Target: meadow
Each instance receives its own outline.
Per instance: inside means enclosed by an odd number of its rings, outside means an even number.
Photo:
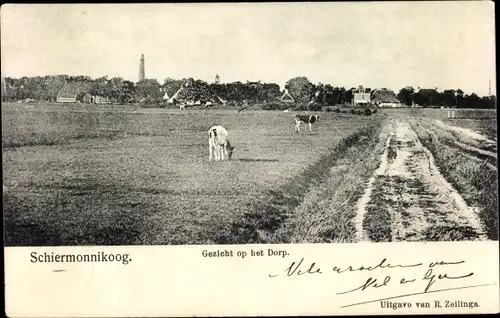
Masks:
[[[309,134],[303,124],[300,135],[293,132],[293,113],[258,111],[238,114],[234,111],[170,110],[150,110],[135,112],[131,109],[118,111],[112,107],[63,109],[47,105],[26,109],[21,105],[7,105],[2,108],[3,185],[8,188],[4,193],[4,215],[7,245],[188,244],[214,244],[263,241],[265,237],[259,232],[274,231],[285,219],[285,214],[275,211],[297,205],[308,185],[321,179],[332,164],[328,159],[338,146],[346,149],[345,137],[369,134],[374,122],[380,122],[383,117],[328,116],[321,114],[320,122]],[[208,162],[208,129],[216,123],[228,128],[235,151],[232,162]]]
[[[282,243],[356,242],[359,229],[356,219],[362,209],[360,200],[370,186],[368,182],[383,159],[386,150],[395,158],[406,150],[397,145],[385,145],[395,119],[413,129],[423,145],[432,152],[439,170],[469,204],[477,208],[490,239],[498,239],[497,186],[496,145],[486,144],[436,125],[436,119],[446,124],[476,130],[496,140],[496,113],[491,111],[465,111],[460,118],[446,119],[446,110],[426,109],[382,109],[370,116],[318,111],[320,118],[310,134],[304,124],[299,135],[293,132],[295,112],[249,110],[238,114],[236,110],[170,109],[139,109],[135,106],[113,106],[38,104],[34,105],[2,104],[2,140],[5,241],[9,246],[84,245],[118,245]],[[410,215],[400,207],[420,202],[423,213],[446,215],[446,205],[425,207],[426,197],[436,189],[436,181],[424,174],[418,178],[427,178],[417,191],[416,174],[407,180],[382,177],[376,179],[363,224],[372,241],[403,239],[394,234],[406,230],[393,227],[394,221],[402,217],[397,214]],[[232,162],[208,162],[208,129],[216,123],[227,127],[235,150]],[[430,226],[421,237],[427,240],[463,240],[475,237],[473,232],[464,230],[455,235]],[[405,203],[386,195],[396,189],[400,198],[415,198]],[[425,158],[409,159],[408,165],[427,165]],[[403,221],[404,227],[411,226],[411,221]]]

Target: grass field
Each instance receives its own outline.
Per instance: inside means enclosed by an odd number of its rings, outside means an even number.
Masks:
[[[311,134],[303,131],[298,135],[293,134],[293,115],[279,112],[250,112],[238,115],[228,111],[160,111],[141,113],[104,111],[60,111],[16,110],[15,106],[4,107],[2,117],[4,184],[9,189],[4,195],[6,243],[20,245],[30,244],[51,245],[80,244],[149,244],[222,243],[259,239],[248,228],[252,214],[265,211],[273,201],[288,200],[281,196],[291,193],[313,181],[318,175],[303,172],[326,156],[346,137],[356,133],[376,119],[360,117],[324,117]],[[207,128],[215,124],[222,124],[230,131],[232,143],[236,146],[233,162],[208,162]],[[243,221],[248,230],[237,234]],[[280,204],[287,207],[288,201]]]
[[[222,244],[229,243],[356,242],[356,217],[360,198],[365,190],[367,182],[379,164],[388,132],[384,129],[393,118],[406,117],[425,123],[438,118],[449,123],[439,110],[383,110],[371,116],[330,113],[317,113],[322,117],[309,134],[303,124],[300,135],[293,132],[293,114],[274,111],[250,111],[239,114],[230,110],[138,109],[134,107],[106,106],[85,106],[2,104],[2,139],[5,239],[6,245]],[[208,162],[208,128],[219,123],[228,129],[232,145],[236,146],[232,162]],[[476,204],[490,204],[485,217],[492,218],[491,210],[498,202],[476,196],[467,200]],[[476,126],[497,134],[488,121],[495,121],[489,112],[489,119],[458,119],[478,122]],[[369,219],[391,221],[386,210],[368,214]],[[498,218],[491,220],[489,229],[498,228]],[[456,178],[447,174],[457,185],[466,177]],[[474,183],[474,191],[481,192],[481,186]],[[377,216],[379,212],[386,216],[386,220]]]

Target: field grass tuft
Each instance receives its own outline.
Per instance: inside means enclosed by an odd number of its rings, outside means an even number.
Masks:
[[[452,183],[455,188],[469,205],[479,208],[479,216],[486,228],[487,234],[490,239],[498,240],[498,178],[498,174],[495,167],[488,165],[486,161],[480,161],[471,159],[463,149],[451,146],[449,143],[443,142],[441,137],[436,137],[440,133],[431,131],[424,129],[422,125],[413,124],[413,128],[417,133],[423,145],[430,150],[440,171],[447,180]]]

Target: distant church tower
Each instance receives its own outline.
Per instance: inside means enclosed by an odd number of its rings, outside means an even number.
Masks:
[[[140,64],[139,75],[139,81],[144,80],[145,78],[145,65],[144,54],[141,54]]]

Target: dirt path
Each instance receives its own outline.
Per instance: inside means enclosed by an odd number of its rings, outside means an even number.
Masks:
[[[496,152],[496,142],[491,140],[484,136],[480,134],[469,129],[448,125],[439,120],[436,120],[436,125],[435,127],[443,132],[447,132],[449,137],[452,139],[454,144],[462,149],[478,153],[478,154],[491,157],[496,160],[497,158],[497,153],[492,151],[485,150],[474,146],[469,143],[465,143],[459,140],[461,135],[463,140],[471,140],[480,143],[489,148],[494,147]],[[459,136],[456,136],[451,132],[455,132]]]
[[[496,144],[496,142],[488,138],[480,133],[467,128],[460,127],[447,124],[440,120],[436,119],[435,122],[440,128],[450,131],[452,131],[464,137],[491,144]]]
[[[379,167],[374,173],[358,203],[358,213],[355,221],[358,241],[437,241],[460,240],[485,240],[484,227],[478,219],[476,211],[473,207],[469,207],[460,195],[444,178],[439,171],[429,150],[422,145],[417,135],[406,121],[402,119],[394,119],[388,126],[386,147],[381,157],[381,163]]]

